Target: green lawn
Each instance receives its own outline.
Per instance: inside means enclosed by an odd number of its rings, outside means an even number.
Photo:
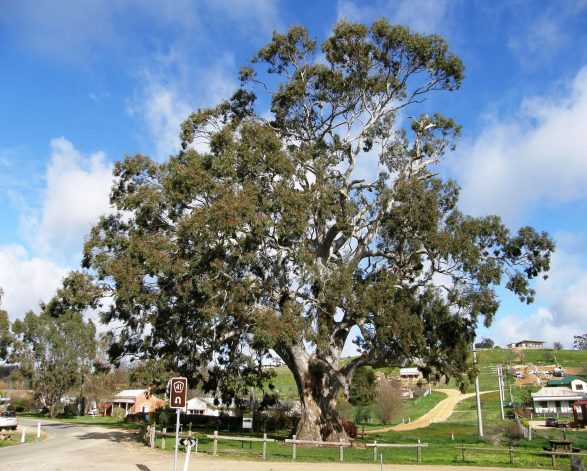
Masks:
[[[508,453],[488,451],[472,451],[468,453],[467,461],[463,463],[459,446],[463,444],[478,447],[491,448],[495,447],[504,448],[511,444],[515,444],[514,467],[550,468],[550,457],[541,456],[542,448],[548,445],[548,438],[562,438],[562,431],[557,429],[535,432],[534,440],[513,442],[503,436],[503,429],[514,422],[508,420],[501,421],[499,407],[499,398],[497,393],[483,395],[482,405],[485,435],[483,439],[478,437],[476,406],[475,397],[460,402],[454,413],[447,422],[411,431],[397,432],[392,431],[370,435],[367,439],[358,439],[361,447],[376,440],[380,443],[415,443],[420,440],[431,445],[422,451],[423,463],[462,465],[466,466],[487,465],[510,467]],[[250,445],[227,441],[218,443],[221,455],[225,457],[249,459],[259,459],[261,455],[261,444]],[[338,448],[320,448],[298,447],[297,455],[299,461],[310,462],[338,462]],[[388,449],[378,448],[378,455],[382,453],[384,463],[416,463],[416,453],[414,449]],[[345,461],[361,463],[372,463],[373,455],[372,449],[354,448],[344,450]],[[291,460],[291,447],[281,443],[268,444],[267,453],[271,460]],[[568,437],[574,445],[582,449],[587,449],[587,432],[567,432]],[[200,451],[211,453],[212,443],[200,433]],[[563,457],[559,462],[569,464]],[[285,436],[274,436],[282,441]]]
[[[83,425],[92,425],[115,428],[136,429],[140,426],[136,423],[129,423],[115,417],[110,416],[106,417],[77,416],[73,417],[64,417],[50,418],[42,414],[34,413],[19,413],[19,417],[23,418],[44,420],[48,420],[66,423],[71,423]]]

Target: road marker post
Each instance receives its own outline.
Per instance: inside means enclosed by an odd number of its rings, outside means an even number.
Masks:
[[[26,437],[26,431],[25,427],[22,428],[21,443],[25,443]]]
[[[38,440],[41,436],[41,422],[38,422],[37,425],[37,438]]]
[[[187,378],[183,377],[170,378],[169,385],[170,393],[169,395],[170,407],[176,409],[177,418],[176,419],[175,445],[174,458],[174,465],[173,470],[177,471],[177,464],[179,440],[180,418],[181,409],[185,408],[187,403]]]

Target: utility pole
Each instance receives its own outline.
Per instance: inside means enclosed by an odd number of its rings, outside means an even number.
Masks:
[[[478,372],[475,378],[476,397],[477,409],[478,426],[479,436],[482,437],[484,436],[483,430],[481,405],[480,398],[479,381],[479,377]],[[475,367],[477,364],[477,360],[476,355],[475,344],[473,341],[473,360]]]
[[[498,367],[498,377],[499,391],[500,403],[501,419],[505,421],[504,410],[504,388],[502,372],[502,368],[501,363]]]

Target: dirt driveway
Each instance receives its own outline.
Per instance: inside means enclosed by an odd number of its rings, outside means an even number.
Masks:
[[[458,403],[475,395],[475,393],[462,394],[459,390],[453,389],[443,389],[438,391],[448,394],[447,397],[441,401],[431,410],[419,418],[409,423],[400,424],[395,426],[384,427],[379,429],[374,429],[365,433],[377,433],[389,431],[401,431],[414,430],[420,428],[427,427],[432,423],[444,422],[449,418]],[[484,391],[479,394],[484,394],[495,391]]]

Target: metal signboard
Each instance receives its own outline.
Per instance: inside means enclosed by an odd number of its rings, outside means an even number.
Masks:
[[[170,407],[173,408],[180,409],[185,407],[187,402],[187,379],[183,377],[178,377],[170,379]]]

